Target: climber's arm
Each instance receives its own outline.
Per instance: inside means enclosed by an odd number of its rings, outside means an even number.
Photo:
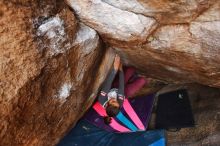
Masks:
[[[111,87],[113,81],[115,77],[117,71],[114,69],[112,69],[110,73],[108,75],[102,86],[98,99],[101,104],[104,104],[105,103],[107,99],[106,96]]]
[[[115,77],[119,67],[120,63],[120,58],[117,54],[114,61],[114,66],[112,70],[109,73],[107,77],[102,86],[100,93],[98,97],[99,102],[103,105],[108,99],[106,98],[107,94],[111,88],[112,84],[113,81]]]
[[[119,83],[118,96],[119,100],[118,100],[120,105],[122,105],[123,101],[125,97],[124,96],[124,73],[122,67],[122,65],[119,70]]]

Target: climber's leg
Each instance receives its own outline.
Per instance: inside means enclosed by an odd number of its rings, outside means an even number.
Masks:
[[[132,67],[125,67],[124,71],[125,77],[125,86],[127,84],[129,80],[135,73],[135,69]]]
[[[132,67],[126,67],[124,68],[125,84],[125,96],[128,97],[132,96],[145,85],[146,81],[145,78],[141,77],[135,76],[135,69]],[[116,77],[116,81],[115,79],[113,85],[114,88],[118,88],[118,77]]]
[[[123,67],[124,73],[125,86],[135,73],[135,69],[132,67]],[[113,83],[113,88],[118,88],[118,85],[119,81],[118,83],[119,79],[119,76],[117,75]]]
[[[132,82],[133,83],[126,84],[125,89],[125,96],[127,97],[131,97],[132,96],[145,85],[147,81],[146,80],[146,79],[142,77],[139,77]]]

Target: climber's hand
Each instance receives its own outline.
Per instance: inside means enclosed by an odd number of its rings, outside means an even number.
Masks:
[[[114,68],[117,72],[120,66],[120,57],[116,54],[114,61]]]

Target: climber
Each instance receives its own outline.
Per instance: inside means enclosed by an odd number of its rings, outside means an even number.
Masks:
[[[107,114],[108,115],[104,117],[104,121],[106,124],[110,124],[111,120],[111,117],[115,117],[119,112],[124,100],[124,75],[121,62],[120,61],[120,57],[117,55],[116,54],[114,61],[113,67],[109,74],[108,74],[107,78],[103,84],[99,95],[98,98],[99,103],[105,108]],[[118,71],[119,69],[119,86],[117,90],[117,88],[113,88],[111,89],[114,79]]]
[[[144,78],[139,76],[135,75],[135,69],[130,67],[125,68],[125,74],[123,71],[119,56],[117,54],[114,60],[113,67],[103,84],[99,95],[97,99],[92,107],[68,134],[59,142],[58,146],[71,146],[75,145],[82,146],[128,146],[134,145],[149,146],[165,146],[166,141],[165,136],[164,130],[160,130],[146,131],[151,112],[154,99],[154,94],[132,99],[124,98],[127,97],[133,97],[135,93],[141,89],[147,82]],[[116,73],[119,72],[119,79],[117,79]],[[103,121],[103,117],[105,117],[105,121]]]
[[[133,115],[130,117],[134,117],[135,112],[127,101],[128,100],[124,98],[132,96],[140,89],[145,85],[147,81],[144,77],[141,77],[137,74],[136,73],[134,68],[130,67],[125,67],[125,74],[124,74],[121,62],[120,61],[120,56],[116,55],[114,60],[113,67],[109,73],[105,81],[102,86],[100,93],[98,96],[98,102],[96,102],[93,106],[94,110],[102,116],[104,120],[104,123],[108,125],[110,124],[112,119],[116,118],[130,128],[132,131],[143,130],[144,128],[139,118],[132,118],[133,122],[135,122],[138,126],[139,127],[134,126],[128,119],[124,117],[124,114],[120,112],[123,108],[124,109],[129,113],[126,115]],[[110,126],[120,131],[126,131],[124,127],[121,129],[114,124],[111,124]],[[118,71],[119,71],[119,79],[115,77]],[[115,121],[112,122],[115,123]]]
[[[100,93],[97,100],[93,105],[71,131],[59,142],[58,146],[71,146],[75,145],[82,146],[129,146],[137,145],[144,146],[165,146],[166,143],[165,132],[163,129],[159,130],[147,130],[147,126],[149,122],[150,117],[153,106],[155,93],[152,94],[139,96],[138,98],[126,98],[129,97],[134,97],[136,92],[140,90],[147,82],[145,78],[136,74],[135,73],[135,69],[130,67],[124,68],[124,76],[119,56],[116,56],[114,62],[113,68],[108,75],[101,89]],[[178,99],[178,105],[182,105],[184,100],[178,96],[172,96]],[[115,79],[117,71],[119,71],[119,80]],[[109,117],[108,121],[104,123],[103,117]],[[161,109],[166,110],[166,105]],[[159,126],[161,125],[161,121],[158,120]],[[184,108],[187,106],[180,106]],[[162,117],[162,121],[164,121],[163,116]],[[167,99],[163,101],[167,101]],[[177,107],[174,103],[175,107]]]

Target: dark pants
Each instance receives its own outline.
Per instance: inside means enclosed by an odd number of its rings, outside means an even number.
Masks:
[[[146,131],[142,132],[130,133],[113,133],[100,129],[84,120],[80,120],[77,124],[60,142],[57,146],[164,146],[165,144],[164,131],[162,130]],[[153,143],[157,141],[157,144],[153,144]]]

